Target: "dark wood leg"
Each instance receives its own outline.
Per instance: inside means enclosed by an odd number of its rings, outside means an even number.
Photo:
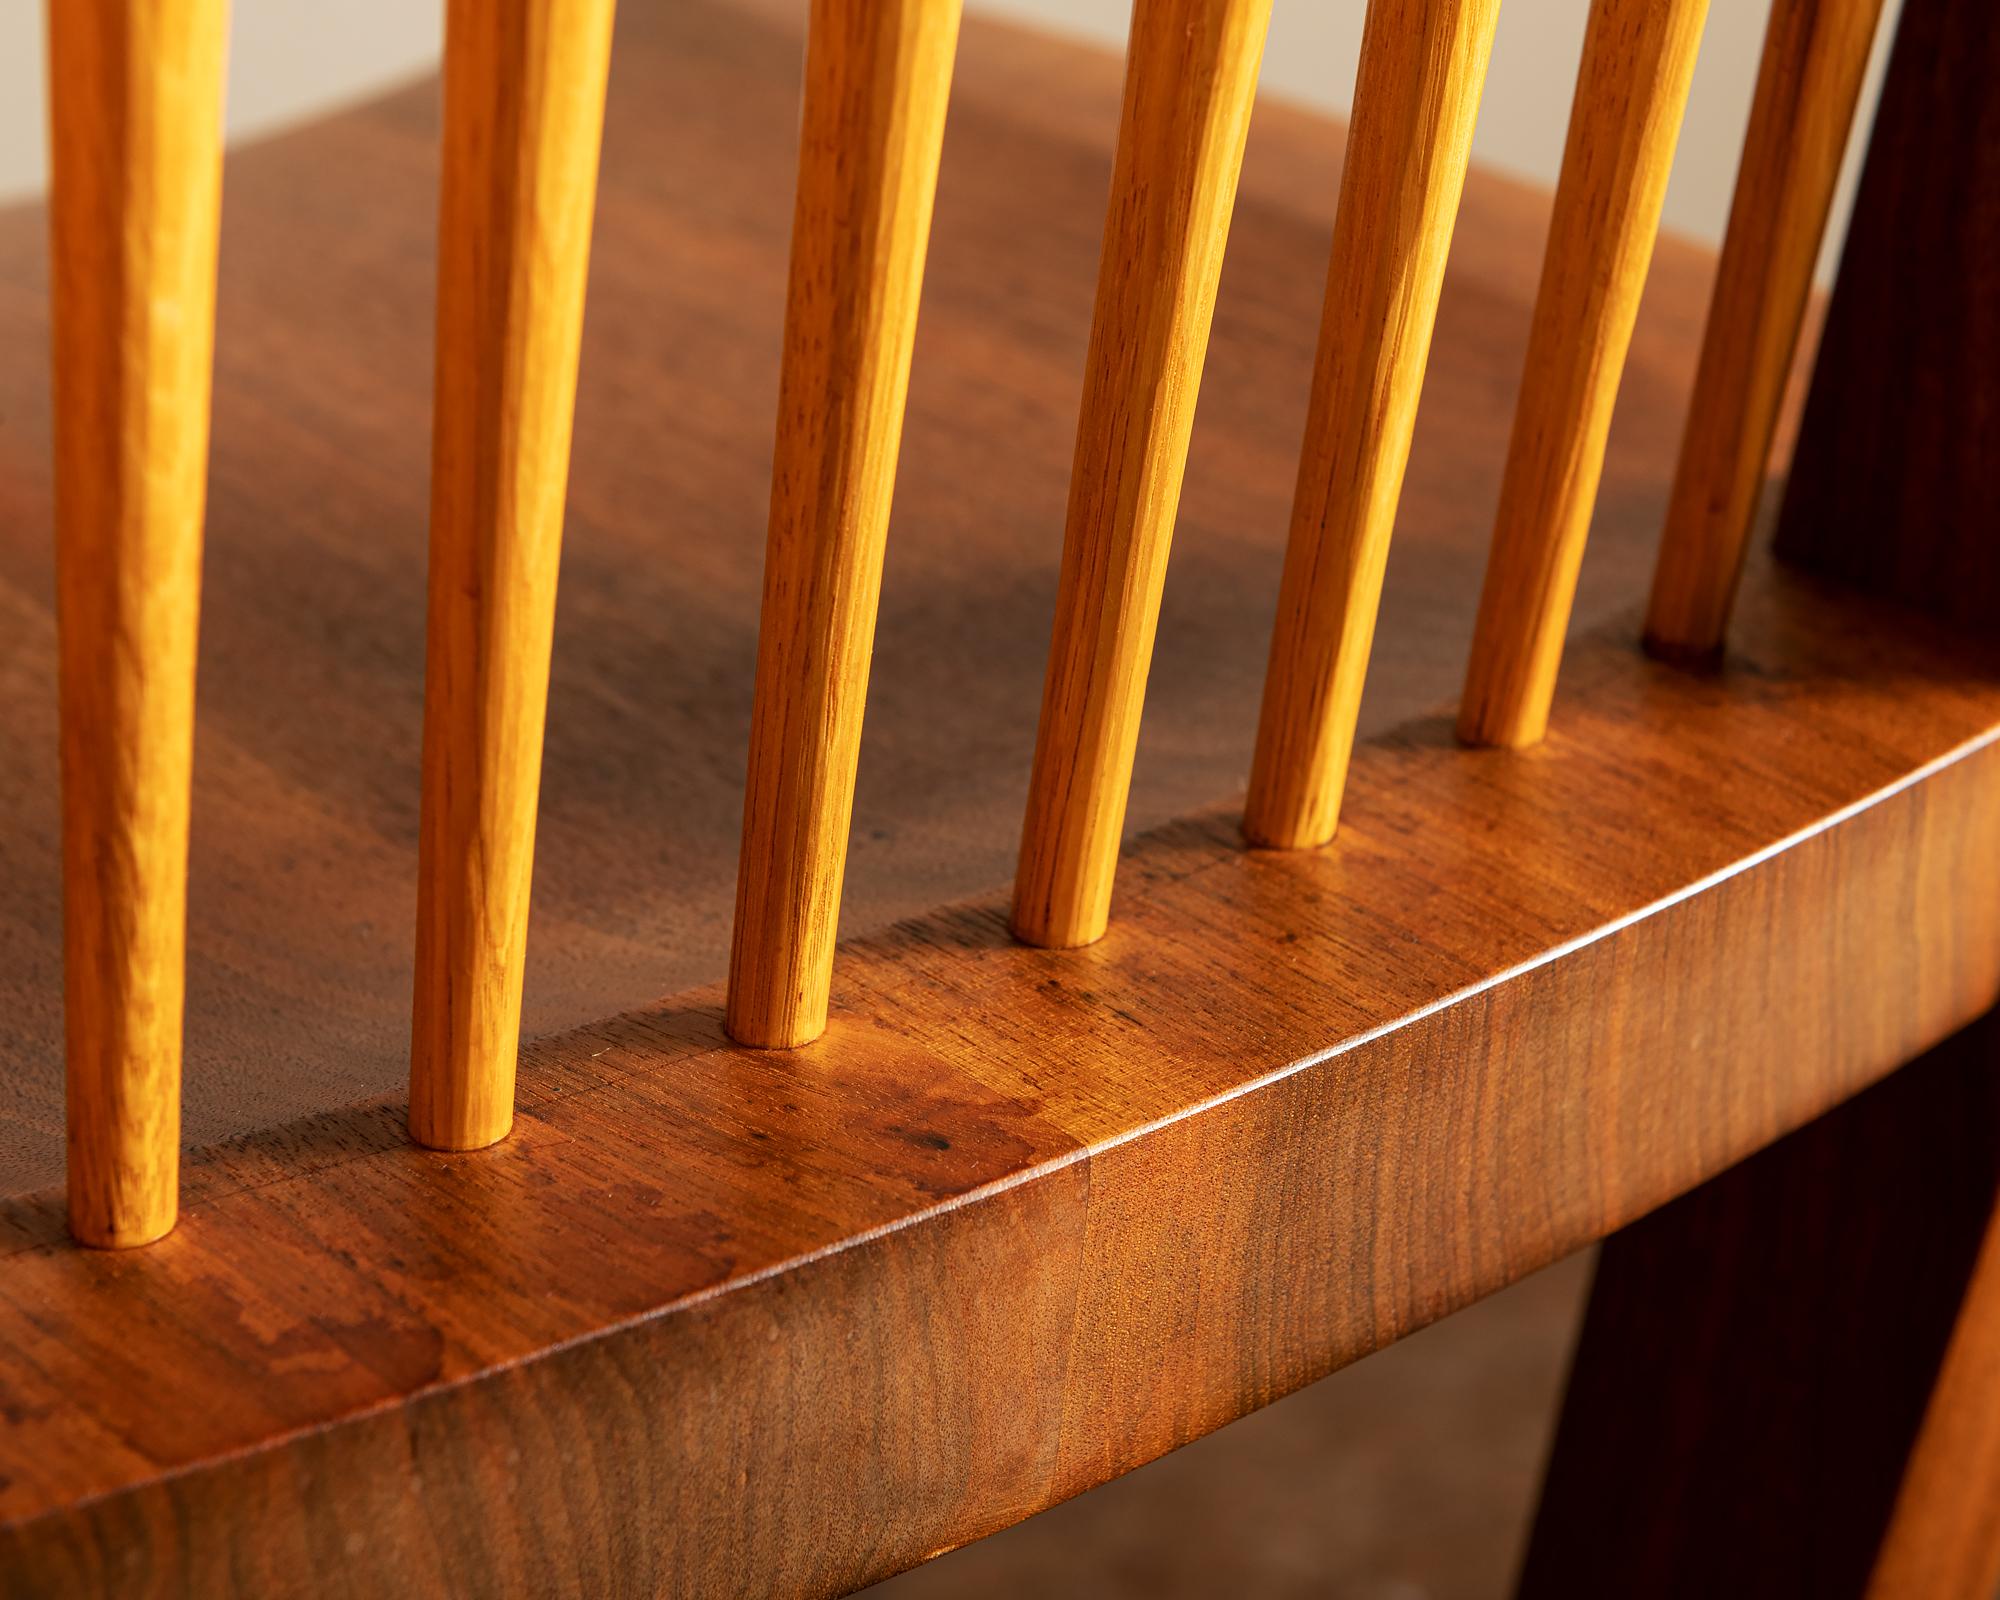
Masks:
[[[1992,1597],[2000,1577],[2000,1012],[1852,1102],[1610,1239],[1603,1250],[1521,1582],[1523,1596]],[[1786,495],[1777,548],[1783,558],[1982,629],[2000,604],[2000,34],[1990,0],[1906,0]]]
[[[1519,1591],[1525,1596],[1992,1596],[2000,1574],[2000,1241],[1991,1234],[2000,1184],[2000,1012],[1860,1097],[1606,1241],[1591,1298]]]
[[[1992,0],[1906,0],[1794,458],[1778,538],[1781,557],[1988,629],[2000,602],[2000,226],[2000,33]]]

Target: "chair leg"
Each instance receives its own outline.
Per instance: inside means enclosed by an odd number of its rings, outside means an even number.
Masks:
[[[1519,1589],[1523,1596],[1600,1595],[1991,1596],[2000,1582],[2000,1140],[2000,1013],[1995,1013],[1858,1098],[1609,1239],[1600,1260]]]

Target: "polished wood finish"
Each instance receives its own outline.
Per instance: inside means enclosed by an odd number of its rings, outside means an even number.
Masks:
[[[1073,947],[1096,942],[1106,930],[1168,558],[1269,14],[1271,0],[1138,0],[1133,12],[1123,104],[1071,481],[1054,625],[1016,880],[1012,924],[1017,936],[1036,946]]]
[[[1498,0],[1374,0],[1368,11],[1305,436],[1244,820],[1245,835],[1255,844],[1284,847],[1321,846],[1334,836],[1440,293],[1498,13]]]
[[[1642,570],[1685,400],[1707,265],[1664,243],[1608,457],[1604,521],[1580,610],[1627,609],[1579,644],[1559,731],[1528,758],[1454,749],[1442,703],[1472,600],[1463,505],[1495,488],[1538,244],[1540,203],[1494,180],[1467,182],[1461,263],[1448,273],[1365,724],[1336,849],[1246,852],[1233,806],[1212,807],[1137,840],[1120,922],[1096,948],[1061,954],[1020,948],[997,893],[880,932],[885,913],[990,869],[994,815],[1013,811],[1033,718],[1022,615],[1044,614],[1119,82],[1115,64],[979,25],[953,114],[858,798],[856,889],[879,931],[849,945],[822,1040],[784,1055],[733,1047],[717,985],[547,1037],[525,1054],[517,1134],[497,1149],[447,1156],[410,1147],[395,1093],[346,1105],[369,1031],[406,997],[432,93],[427,88],[234,159],[212,561],[194,1035],[234,1096],[236,1138],[190,1162],[187,1224],[143,1257],[96,1256],[64,1244],[52,1194],[1,1207],[0,1344],[15,1352],[0,1432],[0,1565],[27,1592],[732,1592],[753,1571],[774,1590],[823,1594],[1016,1520],[1268,1401],[1616,1228],[1836,1105],[2000,996],[2000,674],[1987,634],[1965,637],[1761,568],[1743,598],[1739,652],[1728,671],[1698,678],[1647,664],[1635,649]],[[544,1012],[657,988],[724,926],[774,394],[799,38],[784,19],[698,6],[633,11],[621,27],[557,658],[533,963]],[[1165,624],[1198,648],[1161,651],[1149,760],[1155,818],[1242,772],[1306,391],[1339,142],[1323,122],[1266,107],[1247,159]],[[42,417],[0,362],[0,1016],[33,1102]],[[33,216],[0,220],[0,329],[34,329]]]
[[[1905,0],[1788,485],[1777,540],[1781,556],[1978,628],[1991,628],[2000,602],[2000,540],[1992,536],[2000,482],[2000,248],[2000,31],[1983,0]]]
[[[884,556],[959,20],[959,0],[815,0],[809,33],[776,450],[729,986],[728,1031],[746,1044],[794,1048],[824,1031]]]
[[[438,92],[431,82],[230,154],[223,237],[189,916],[186,1139],[202,1147],[407,1086],[410,1041],[436,260]],[[624,8],[613,53],[542,784],[523,1033],[539,1039],[723,977],[727,971],[798,146],[802,13],[790,0],[757,13],[717,4]],[[887,563],[840,927],[861,935],[1006,881],[1014,869],[1036,719],[1123,76],[1121,58],[972,18],[959,52]],[[1340,127],[1278,101],[1260,104],[1253,123],[1165,596],[1127,830],[1150,828],[1237,790],[1249,766],[1340,183]],[[39,207],[0,208],[0,351],[0,500],[0,1195],[62,1182],[61,896],[47,365],[47,225]],[[1463,670],[1487,531],[1464,508],[1494,501],[1547,219],[1547,195],[1477,169],[1468,177],[1387,580],[1360,732],[1381,732],[1453,695]],[[1598,622],[1644,595],[1707,297],[1711,256],[1663,237],[1627,371],[1576,615]]]
[[[1459,737],[1474,745],[1531,746],[1544,736],[1597,494],[1605,447],[1640,294],[1650,264],[1670,167],[1707,8],[1707,0],[1594,0],[1586,35],[1488,566],[1458,720]]]
[[[503,1139],[512,1125],[537,807],[563,517],[613,12],[611,0],[454,0],[447,12],[425,708],[410,1096],[411,1135],[430,1147],[465,1151]]]
[[[1574,653],[1572,729],[1531,760],[1466,756],[1436,714],[1358,748],[1339,850],[1248,853],[1226,808],[1149,836],[1128,861],[1128,914],[1087,956],[1036,951],[1009,940],[997,896],[850,945],[835,1018],[821,1042],[783,1055],[730,1047],[711,988],[531,1049],[515,1137],[472,1158],[408,1147],[393,1101],[278,1129],[197,1163],[182,1228],[141,1260],[73,1251],[37,1205],[8,1209],[0,1341],[16,1353],[0,1447],[0,1564],[31,1592],[214,1592],[232,1572],[281,1593],[335,1551],[349,1592],[729,1593],[752,1566],[774,1592],[835,1593],[1001,1526],[1214,1428],[1640,1216],[1810,1119],[1976,1017],[2000,996],[2000,898],[1960,891],[2000,876],[2000,662],[1936,630],[1760,575],[1738,618],[1742,673],[1708,680],[1645,663],[1630,618]]]
[[[1990,1595],[2000,1581],[1999,1373],[1993,1358],[2000,1260],[1991,1243],[2000,1181],[2000,1016],[1991,1016],[1872,1090],[1613,1237],[1604,1245],[1519,1593],[1523,1596],[1736,1594],[1886,1600]]]
[[[70,1229],[81,1242],[110,1248],[149,1243],[174,1227],[179,1159],[187,867],[196,655],[221,173],[221,105],[225,26],[224,0],[53,0],[47,9],[53,162],[50,210],[61,730],[64,1017],[67,1049],[67,1159]]]
[[[1824,231],[1879,16],[1881,0],[1779,0],[1771,11],[1751,116],[1647,615],[1646,647],[1665,658],[1706,662],[1719,653],[1761,492]]]

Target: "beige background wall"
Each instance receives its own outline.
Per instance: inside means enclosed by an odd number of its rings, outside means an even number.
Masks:
[[[1554,182],[1590,0],[1502,0],[1493,58],[1475,137],[1474,160],[1545,183]],[[1665,226],[1704,239],[1719,240],[1726,223],[1770,0],[1713,0],[1666,203]],[[1351,101],[1365,8],[1361,0],[1275,0],[1263,76],[1265,90],[1343,114]],[[988,0],[985,9],[1110,42],[1121,40],[1130,16],[1130,0]],[[1830,273],[1865,140],[1854,141],[1821,269]],[[1863,107],[1872,107],[1901,0],[1887,0]]]
[[[441,41],[443,0],[233,0],[227,108],[231,138],[252,136],[312,116],[330,106],[362,97],[381,85],[433,70]],[[45,66],[41,22],[45,6],[72,0],[0,0],[0,200],[39,190],[45,180]]]
[[[228,114],[232,137],[254,136],[432,67],[439,45],[442,0],[235,0]],[[1475,159],[1542,181],[1552,181],[1560,152],[1588,0],[1504,0],[1493,65],[1476,137]],[[1705,239],[1719,239],[1726,218],[1769,0],[1713,0],[1690,109],[1667,201],[1667,226]],[[1276,0],[1264,76],[1267,90],[1338,113],[1351,96],[1363,16],[1363,0]],[[0,0],[0,199],[34,191],[42,183],[44,113],[39,0]],[[975,8],[1118,45],[1129,23],[1130,0],[969,0]],[[1884,24],[1868,100],[1892,29]],[[1832,232],[1837,243],[1845,191]]]

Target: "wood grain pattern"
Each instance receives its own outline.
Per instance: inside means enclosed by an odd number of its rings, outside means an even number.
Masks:
[[[51,245],[61,731],[64,969],[70,1227],[80,1241],[110,1248],[148,1243],[173,1228],[177,1201],[188,845],[196,654],[220,194],[224,0],[53,0],[47,9],[52,137]]]
[[[1817,259],[1881,8],[1880,0],[1781,0],[1771,11],[1745,145],[1645,624],[1648,648],[1665,658],[1707,662],[1720,652],[1758,503]]]
[[[739,1042],[792,1048],[817,1037],[825,1025],[885,547],[960,12],[957,0],[815,0],[810,26],[777,437],[729,984],[728,1027]]]
[[[447,12],[426,677],[409,1128],[420,1143],[447,1150],[477,1149],[505,1137],[512,1124],[535,833],[561,539],[613,11],[612,0],[454,0]]]
[[[199,1147],[408,1085],[438,209],[439,94],[433,81],[229,154],[205,561],[189,916],[184,1137]],[[523,1036],[541,1039],[727,973],[796,169],[804,18],[797,0],[623,8],[612,59],[540,802]],[[842,935],[864,934],[1007,880],[1015,869],[1044,659],[1123,77],[1123,58],[973,17],[965,20],[913,372],[843,898]],[[1263,102],[1253,122],[1165,595],[1127,829],[1150,828],[1237,789],[1250,762],[1340,184],[1341,128],[1281,101]],[[54,645],[45,213],[0,207],[0,351],[0,489],[0,1194],[60,1185],[63,1171],[60,823]],[[1456,693],[1488,531],[1464,509],[1495,499],[1546,225],[1548,195],[1477,169],[1468,177],[1390,565],[1360,731],[1378,733]],[[1599,622],[1645,592],[1712,273],[1710,254],[1663,236],[1628,365],[1576,616]]]
[[[50,1198],[6,1207],[0,1338],[21,1354],[0,1437],[0,1571],[42,1591],[730,1592],[750,1570],[799,1593],[842,1589],[1012,1520],[1233,1417],[1626,1220],[1824,1108],[1991,1002],[2000,973],[1991,899],[1961,892],[1994,876],[1991,657],[1761,572],[1748,590],[1738,668],[1705,682],[1645,667],[1630,616],[1571,662],[1577,719],[1530,762],[1465,757],[1436,715],[1362,747],[1338,850],[1279,858],[1241,853],[1228,810],[1143,840],[1126,868],[1131,914],[1093,951],[1060,957],[1010,946],[997,896],[859,945],[828,1038],[782,1058],[729,1048],[714,988],[542,1044],[526,1057],[518,1136],[470,1161],[407,1148],[399,1097],[267,1128],[191,1164],[188,1226],[139,1260],[65,1252]],[[419,569],[421,458],[397,366],[424,314],[431,95],[421,90],[241,160],[238,323],[217,481],[235,594],[206,723],[232,784],[214,796],[210,994],[218,1077],[252,1088],[352,1038],[386,964],[368,939],[380,859],[409,887],[401,568]],[[643,15],[628,31],[613,305],[594,420],[578,434],[582,601],[552,789],[568,798],[548,989],[575,1003],[606,966],[662,971],[659,815],[699,808],[739,753],[684,708],[716,706],[717,662],[750,658],[726,608],[748,596],[776,353],[786,167],[798,37],[691,5]],[[1078,364],[1093,247],[1057,217],[1103,194],[1100,77],[989,30],[941,223],[937,365],[919,364],[903,504],[916,506],[891,707],[915,727],[876,770],[921,793],[927,828],[976,837],[975,762],[940,795],[927,753],[1003,668],[1062,480],[1038,421]],[[1327,225],[1333,144],[1323,125],[1270,108],[1251,156],[1190,495],[1187,639],[1232,636],[1242,594],[1268,602],[1279,550],[1223,533],[1282,521]],[[1500,454],[1487,412],[1520,357],[1505,331],[1532,284],[1537,202],[1490,180],[1468,187],[1469,271],[1449,290],[1388,603],[1427,627],[1383,631],[1391,672],[1371,716],[1433,684],[1459,599],[1458,512]],[[1667,478],[1656,420],[1684,403],[1703,268],[1685,251],[1636,348],[1609,554],[1656,527]],[[1220,643],[1182,673],[1192,715],[1161,750],[1188,784],[1209,771],[1177,746],[1217,739],[1237,701],[1197,698],[1231,656]],[[33,555],[0,539],[23,654],[0,655],[5,693],[34,667]],[[9,453],[36,413],[8,406],[0,529],[36,526],[38,480]],[[32,906],[7,872],[7,950],[33,956]],[[321,946],[276,913],[308,903]],[[34,314],[20,291],[0,298],[7,328]],[[1636,594],[1630,561],[1592,582]]]
[[[1312,388],[1244,822],[1251,843],[1282,847],[1321,846],[1335,832],[1445,268],[1498,14],[1498,0],[1373,0],[1368,12]]]
[[[2000,229],[2000,29],[1981,0],[1905,0],[1787,487],[1776,547],[1782,557],[1978,628],[1990,628],[2000,602],[2000,541],[1992,533],[2000,491]]]
[[[1991,1015],[1886,1081],[1605,1242],[1519,1591],[1524,1599],[1614,1593],[1642,1600],[1698,1594],[1751,1594],[1807,1600],[1927,1600],[1990,1595],[2000,1578],[2000,1456],[1993,1447],[2000,1386],[1992,1354],[1996,1254],[1988,1243],[2000,1187],[2000,1017]]]
[[[1270,9],[1270,0],[1139,0],[1133,14],[1121,118],[1071,479],[1054,625],[1016,881],[1012,922],[1016,935],[1032,945],[1070,947],[1093,943],[1106,929],[1168,556]]]
[[[1459,720],[1459,736],[1473,745],[1525,746],[1544,737],[1634,317],[1650,262],[1670,166],[1707,10],[1706,0],[1593,0],[1583,52]]]
[[[1578,644],[1566,728],[1530,761],[1465,755],[1439,713],[1358,747],[1337,850],[1246,852],[1221,808],[1143,839],[1128,862],[1128,914],[1088,953],[1045,953],[1009,941],[998,896],[848,946],[840,1001],[823,1040],[784,1055],[730,1047],[711,988],[528,1051],[516,1136],[472,1160],[405,1145],[392,1101],[279,1130],[196,1163],[182,1227],[140,1259],[69,1250],[42,1206],[6,1208],[0,1339],[14,1352],[0,1453],[0,1567],[31,1592],[286,1592],[335,1561],[348,1593],[729,1594],[750,1570],[774,1593],[833,1594],[983,1534],[1200,1435],[1630,1221],[1828,1109],[2000,999],[2000,900],[1962,890],[2000,875],[2000,662],[1979,642],[1760,572],[1745,586],[1736,671],[1712,679],[1663,670],[1636,652],[1636,615]]]

